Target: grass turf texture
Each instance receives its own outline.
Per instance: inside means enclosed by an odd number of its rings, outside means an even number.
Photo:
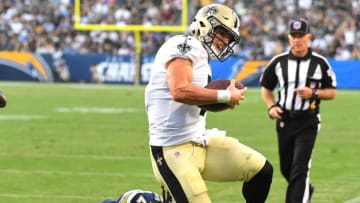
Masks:
[[[8,106],[0,111],[0,202],[25,203],[87,203],[92,202],[99,203],[106,197],[117,198],[122,192],[136,188],[150,190],[161,193],[160,189],[152,175],[148,153],[147,119],[144,110],[143,86],[65,84],[25,83],[0,82],[0,88],[8,98]],[[338,90],[336,101],[322,101],[322,128],[316,142],[311,173],[311,179],[316,188],[312,202],[321,203],[340,203],[360,197],[360,163],[359,154],[360,110],[358,106],[360,99],[360,91]],[[274,178],[267,203],[283,203],[286,184],[280,173],[277,149],[277,143],[273,121],[268,119],[265,106],[262,102],[259,89],[249,89],[246,95],[246,101],[234,110],[208,114],[208,126],[227,130],[228,135],[237,137],[240,141],[260,151],[271,161],[274,167]],[[212,201],[218,203],[244,202],[241,193],[241,182],[217,183],[207,182]]]

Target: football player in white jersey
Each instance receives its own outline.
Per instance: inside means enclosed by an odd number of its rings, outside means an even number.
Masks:
[[[247,203],[260,203],[265,202],[272,182],[273,168],[264,156],[249,147],[242,144],[236,139],[226,136],[226,132],[216,129],[207,130],[205,124],[206,112],[197,105],[216,103],[228,103],[233,109],[243,101],[246,88],[238,90],[235,86],[236,81],[232,80],[227,90],[215,90],[203,88],[211,79],[211,68],[209,64],[209,58],[223,61],[234,54],[233,48],[239,43],[240,38],[239,33],[240,21],[237,15],[232,9],[220,4],[211,4],[199,10],[190,26],[190,34],[174,36],[165,42],[158,51],[155,58],[150,79],[145,91],[145,104],[149,122],[150,150],[153,171],[158,182],[169,191],[175,202],[180,203],[211,203],[205,180],[222,182],[227,181],[243,181],[242,193]],[[239,185],[239,200],[241,194]]]

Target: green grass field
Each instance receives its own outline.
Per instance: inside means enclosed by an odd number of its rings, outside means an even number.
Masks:
[[[0,202],[23,203],[100,203],[106,197],[116,198],[124,191],[137,188],[151,190],[160,193],[160,189],[152,175],[148,152],[147,118],[144,111],[143,86],[66,84],[60,84],[0,82],[0,90],[4,91],[8,99],[8,106],[0,111]],[[322,102],[322,127],[318,137],[312,163],[311,178],[316,188],[313,198],[313,203],[351,203],[360,202],[360,91],[339,90],[336,100]],[[279,171],[277,151],[277,144],[273,121],[268,119],[265,107],[260,97],[260,89],[248,89],[246,101],[237,109],[220,113],[208,113],[208,126],[227,130],[228,135],[235,136],[242,142],[260,151],[274,164],[274,177],[272,186],[267,203],[283,203],[286,184]],[[241,193],[241,182],[221,183],[208,182],[208,187],[214,203],[227,203],[244,202]]]

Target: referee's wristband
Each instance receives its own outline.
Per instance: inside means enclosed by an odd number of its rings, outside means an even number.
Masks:
[[[271,105],[268,109],[268,113],[270,113],[270,110],[273,108],[279,106],[276,104]]]
[[[318,98],[318,90],[316,89],[312,89],[312,94],[311,98],[315,100],[319,99]]]
[[[231,98],[231,92],[228,90],[217,90],[217,103],[229,103]]]

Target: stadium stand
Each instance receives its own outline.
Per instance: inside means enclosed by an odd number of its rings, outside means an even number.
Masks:
[[[199,7],[212,3],[222,3],[234,8],[241,18],[242,23],[241,30],[242,41],[241,46],[242,51],[237,55],[246,59],[268,59],[275,54],[285,51],[288,45],[286,38],[282,35],[287,27],[286,22],[292,17],[296,10],[300,16],[308,18],[312,25],[313,40],[312,47],[326,57],[342,60],[353,59],[360,59],[360,0],[301,0],[298,6],[294,4],[295,0],[246,0],[242,1],[228,0],[189,0],[189,20]],[[74,0],[3,0],[0,6],[0,50],[27,51],[43,54],[53,54],[59,51],[66,54],[99,53],[118,54],[123,55],[134,54],[135,50],[134,36],[132,32],[106,31],[76,31],[73,27]],[[81,23],[87,23],[128,25],[126,24],[163,25],[177,25],[181,23],[181,0],[88,0],[81,3]],[[154,54],[161,43],[174,33],[141,32],[142,45],[143,54]]]

